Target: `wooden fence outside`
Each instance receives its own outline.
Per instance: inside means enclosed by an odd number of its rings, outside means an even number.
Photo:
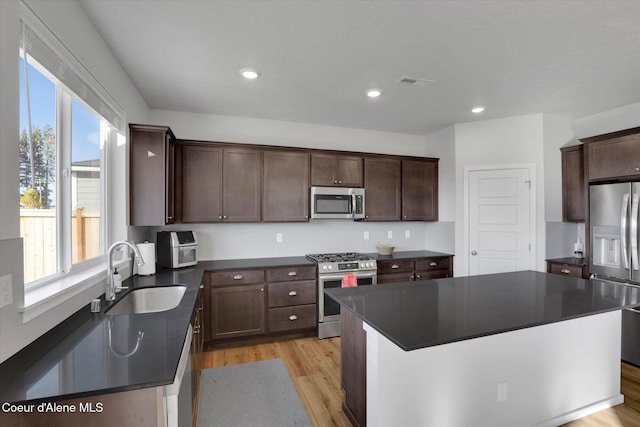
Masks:
[[[57,248],[56,239],[56,223],[55,210],[37,209],[20,209],[20,229],[23,240],[24,258],[24,275],[25,283],[56,273],[57,269],[56,252]],[[72,221],[72,262],[74,263],[100,255],[101,248],[100,235],[100,217],[99,212],[79,209],[73,212]]]

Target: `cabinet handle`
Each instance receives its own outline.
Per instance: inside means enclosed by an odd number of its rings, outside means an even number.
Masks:
[[[434,267],[432,266],[436,266],[438,265],[437,262],[433,262],[435,261],[431,262],[430,261],[430,266]]]
[[[291,315],[290,317],[289,315],[289,320],[292,321],[293,321],[297,320],[297,316],[295,315]]]
[[[193,328],[193,334],[199,334],[200,332],[200,327],[198,324],[197,326]]]
[[[338,181],[336,180],[334,180],[334,184],[338,184]]]
[[[411,281],[415,280],[415,278],[414,274],[412,274],[409,276],[409,280]]]
[[[233,278],[235,280],[239,280],[243,279],[243,276],[241,275],[234,275]]]
[[[263,292],[264,292],[264,288],[261,288],[260,291]]]
[[[229,217],[225,215],[224,214],[223,219],[227,219]]]
[[[296,271],[292,271],[288,273],[288,276],[297,276],[297,272]]]
[[[221,220],[224,218],[222,216],[218,216],[218,219]]]
[[[640,171],[640,167],[636,167],[635,170],[636,171]]]
[[[406,219],[408,217],[405,215],[402,217]]]
[[[338,184],[342,184],[342,181],[340,180],[339,179]]]
[[[204,289],[204,285],[202,283],[200,286],[200,289]]]
[[[288,295],[291,296],[295,296],[297,295],[297,291],[293,290],[291,291],[290,291]]]
[[[168,216],[167,219],[169,220],[173,220],[173,216]]]
[[[398,269],[399,267],[399,266],[395,264],[391,266],[391,269]]]
[[[561,269],[561,273],[565,274],[569,274],[572,272],[568,269]]]
[[[420,279],[421,277],[421,275],[420,274],[416,274],[416,280]]]

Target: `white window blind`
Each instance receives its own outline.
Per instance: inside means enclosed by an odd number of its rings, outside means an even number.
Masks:
[[[116,129],[121,131],[124,124],[124,110],[107,91],[66,47],[25,4],[21,2],[21,21],[22,27],[20,44],[28,61],[27,55],[31,57],[50,72],[56,79],[85,102],[90,107]]]

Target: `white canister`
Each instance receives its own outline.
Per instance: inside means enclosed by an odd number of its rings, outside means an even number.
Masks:
[[[136,245],[145,263],[143,266],[138,266],[138,275],[145,276],[152,275],[156,273],[156,260],[155,243],[150,243],[145,241],[144,243],[140,243]]]

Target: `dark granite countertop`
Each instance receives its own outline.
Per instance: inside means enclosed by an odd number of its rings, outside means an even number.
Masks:
[[[406,351],[444,344],[577,318],[640,305],[640,287],[595,280],[589,280],[531,271],[418,281],[349,288],[335,288],[324,290],[327,294],[387,338]]]
[[[425,250],[416,250],[414,251],[402,251],[394,252],[390,255],[381,255],[376,252],[365,254],[371,256],[378,261],[387,260],[396,260],[403,259],[422,258],[441,257],[445,257],[454,256],[451,254],[443,253]]]
[[[583,256],[583,258],[571,257],[566,257],[564,258],[558,258],[546,259],[546,261],[555,263],[571,265],[582,266],[580,267],[586,266],[586,260]]]
[[[316,265],[303,257],[285,257],[257,259],[208,261],[201,261],[195,266],[175,270],[159,268],[154,276],[135,276],[124,281],[123,285],[131,288],[117,294],[118,300],[133,288],[179,284],[187,285],[187,289],[179,305],[173,310],[156,313],[110,316],[103,313],[115,303],[106,304],[102,299],[102,313],[92,313],[87,305],[0,365],[0,402],[54,401],[171,384],[174,378],[203,274],[210,270],[238,269],[301,265]]]

